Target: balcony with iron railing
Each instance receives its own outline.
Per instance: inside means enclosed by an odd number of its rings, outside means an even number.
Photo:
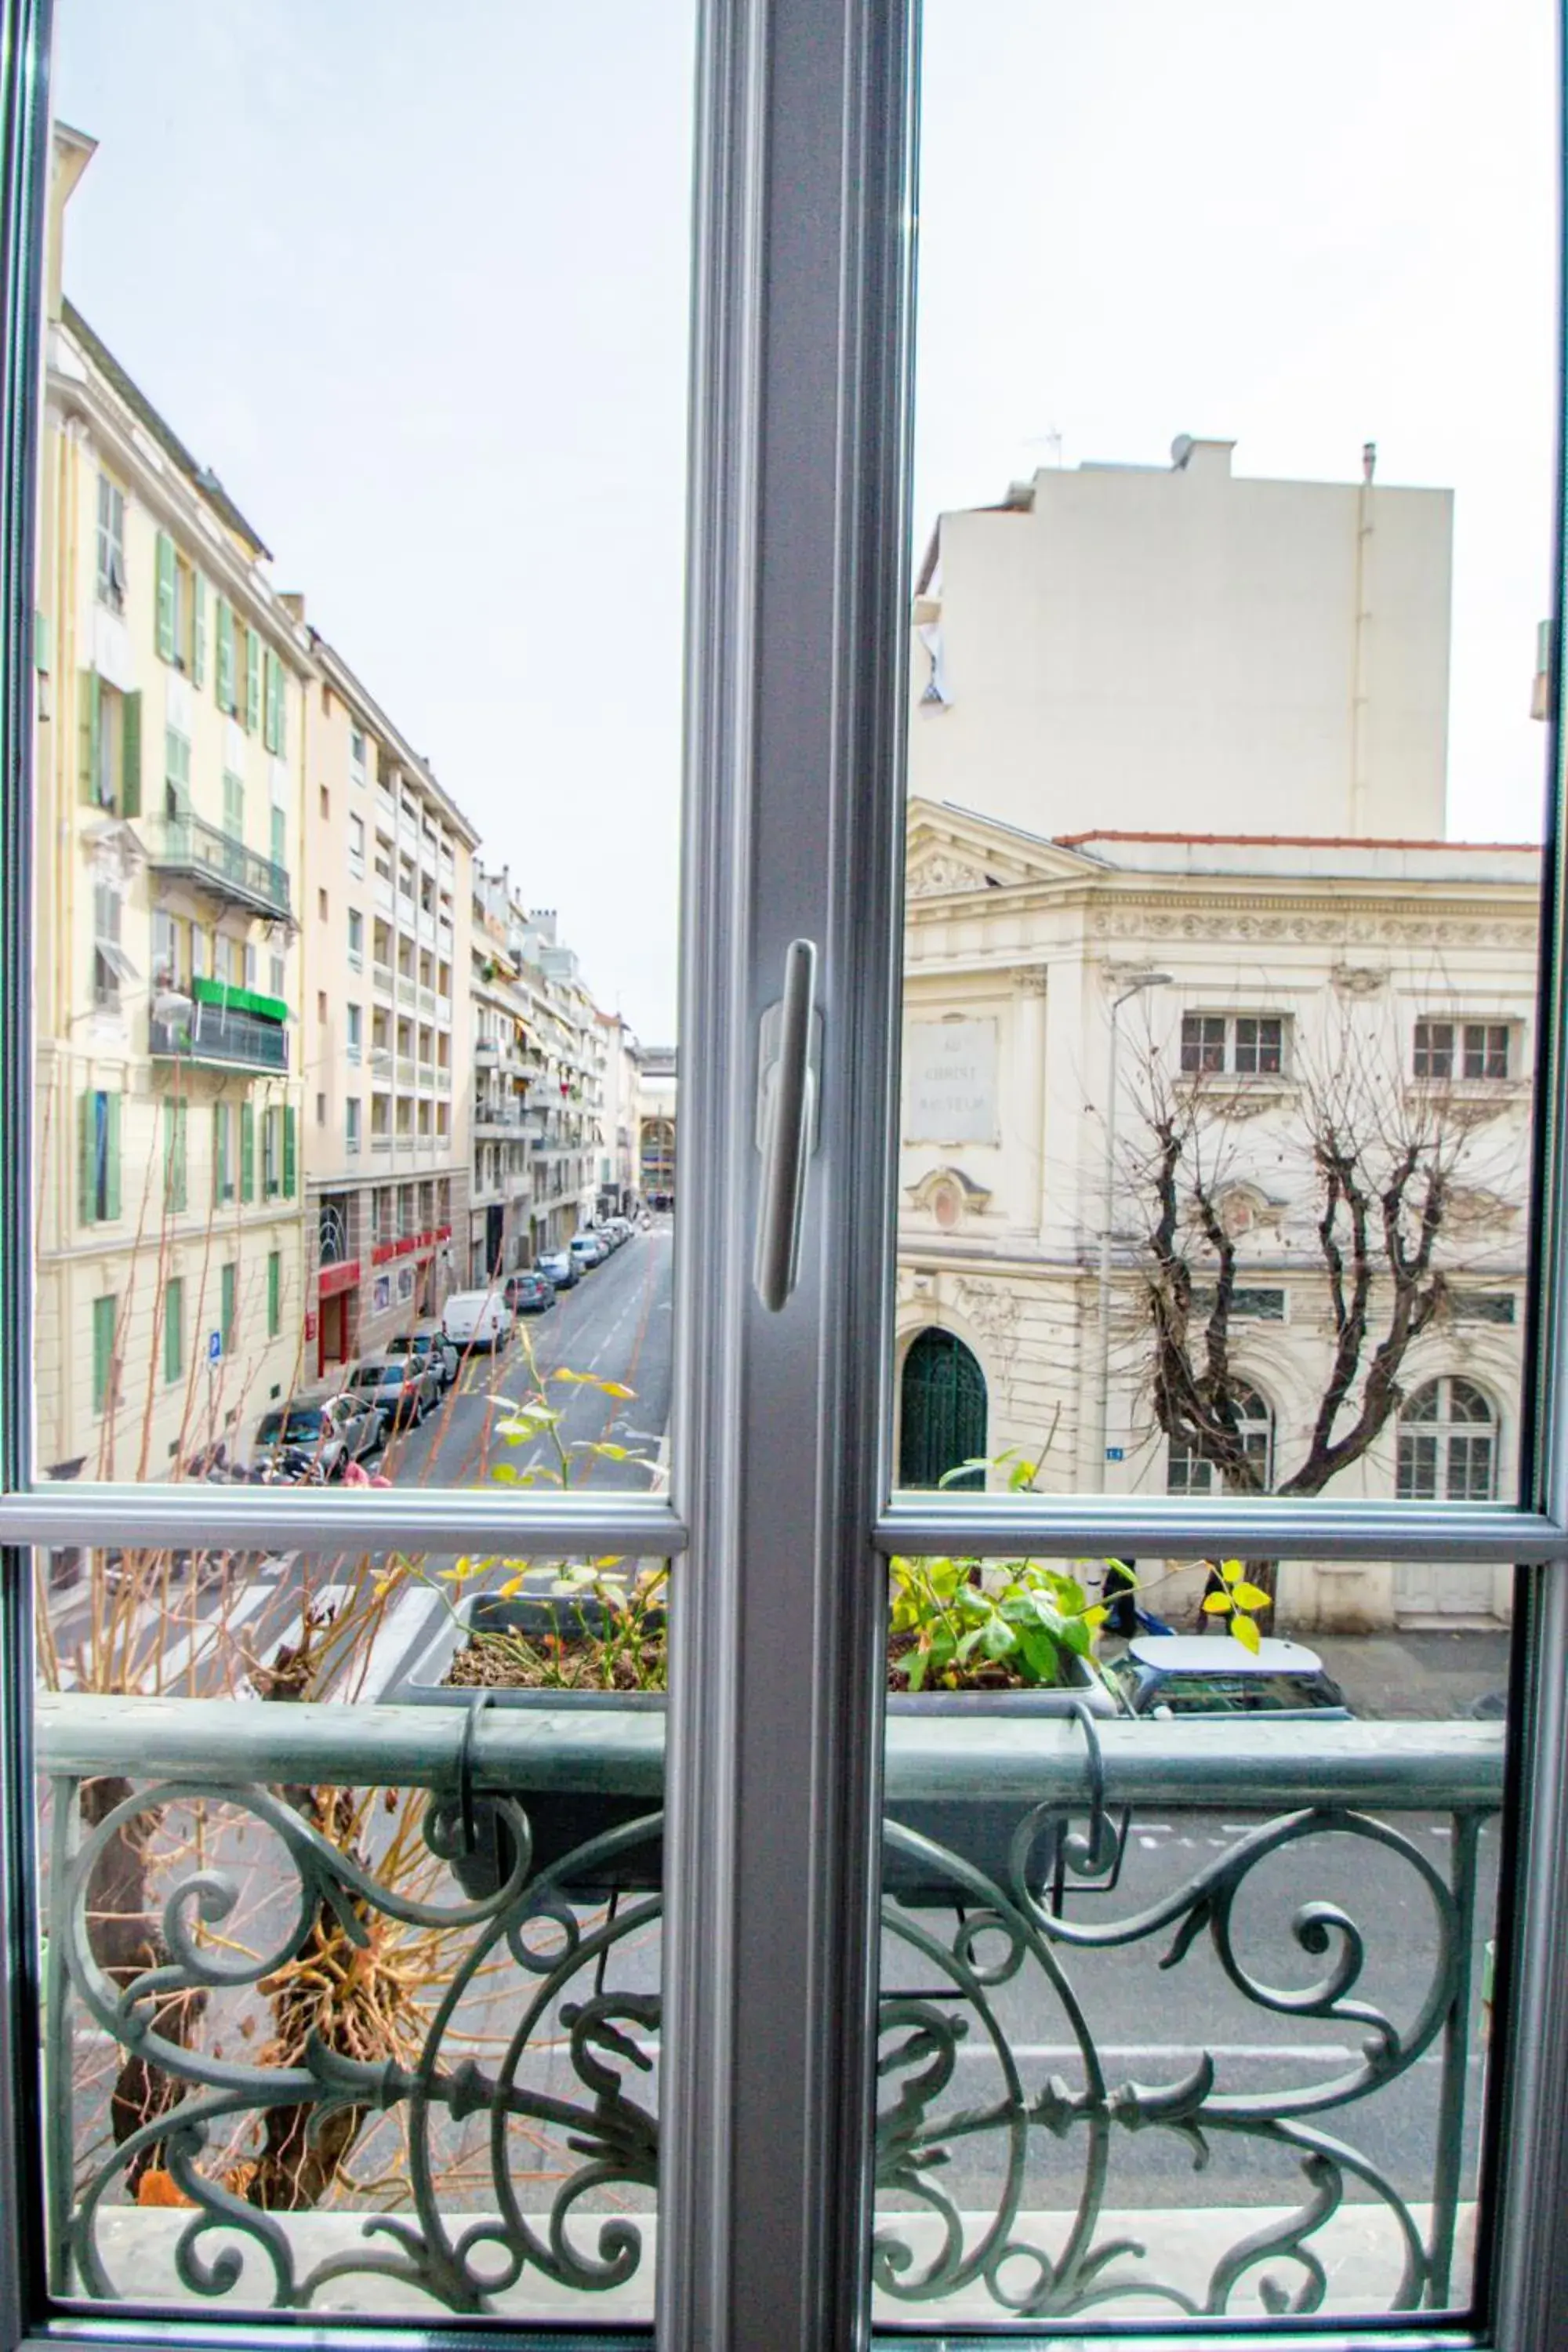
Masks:
[[[39,1699],[37,1758],[47,1818],[43,1991],[47,2254],[55,2291],[101,2304],[385,2316],[434,2307],[459,2317],[628,2322],[648,2316],[658,2180],[665,1724],[662,1706],[467,1704],[256,1703],[81,1695]],[[1480,2018],[1505,1770],[1502,1728],[1477,1724],[1046,1719],[902,1701],[887,1720],[872,2316],[937,2335],[1063,2322],[1400,2317],[1403,2341],[1438,2342],[1430,2315],[1464,2308],[1471,2290],[1485,2057]],[[125,1966],[103,1889],[133,1883],[134,1918],[167,1922],[164,1943]],[[341,1980],[376,1989],[337,2031],[323,1958]],[[320,2026],[286,2050],[276,2021],[309,1993]]]
[[[223,992],[228,1002],[194,1001],[188,1012],[163,1015],[148,1013],[148,1053],[153,1059],[171,1058],[199,1065],[281,1073],[289,1068],[288,1034],[280,1004],[270,1013],[257,1013],[246,991]],[[197,990],[218,986],[198,981],[192,984]]]
[[[137,821],[151,870],[184,877],[231,903],[274,919],[290,919],[289,877],[286,867],[248,848],[239,837],[189,813],[146,816]]]

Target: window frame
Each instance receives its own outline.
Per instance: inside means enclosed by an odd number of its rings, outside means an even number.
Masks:
[[[595,1548],[686,1555],[680,1607],[672,1612],[658,2324],[668,2351],[863,2341],[868,2251],[883,1553],[952,1545],[998,1554],[1204,1549],[1220,1506],[1184,1512],[1140,1497],[888,1497],[904,616],[906,613],[912,28],[902,0],[709,0],[700,30],[680,1213],[671,1501],[554,1498],[529,1509],[531,1549]],[[36,1952],[26,1905],[36,1882],[28,1545],[107,1539],[308,1543],[320,1502],[288,1491],[35,1488],[31,1482],[29,742],[37,295],[47,164],[47,0],[0,0],[0,322],[13,396],[0,405],[0,626],[6,674],[0,1076],[0,1890],[8,1945],[0,1998],[0,2209],[38,2220]],[[1545,1564],[1521,1575],[1513,1767],[1526,1866],[1510,1876],[1500,1953],[1501,2128],[1492,2132],[1496,2224],[1483,2248],[1481,2316],[1503,2352],[1540,2352],[1568,2339],[1568,2276],[1557,2244],[1568,2173],[1568,1332],[1561,847],[1553,844],[1543,961],[1532,1375],[1527,1390],[1524,1500],[1440,1510],[1236,1501],[1224,1511],[1227,1541],[1248,1556],[1410,1556]],[[797,935],[821,949],[823,1142],[808,1174],[799,1288],[770,1319],[752,1288],[753,1038]],[[0,2237],[0,2347],[303,2342],[279,2327],[113,2314],[52,2319],[32,2250],[42,2230],[14,2226]],[[491,1493],[342,1497],[343,1540],[450,1549],[519,1543],[520,1510]],[[1456,2345],[1468,2331],[1420,2322],[1311,2332],[1319,2350]],[[810,1628],[816,1672],[805,1707],[746,1661]],[[409,2344],[416,2331],[361,2322],[310,2321],[316,2344]],[[448,2347],[494,2335],[439,2325]],[[1227,2325],[1225,2340],[1260,2344],[1265,2332]]]

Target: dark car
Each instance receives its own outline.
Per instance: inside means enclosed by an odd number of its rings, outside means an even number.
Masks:
[[[518,1314],[542,1312],[555,1304],[556,1286],[547,1275],[536,1269],[524,1269],[508,1276],[503,1287],[504,1296],[509,1306]]]
[[[1289,1640],[1264,1638],[1256,1654],[1231,1635],[1143,1635],[1132,1640],[1122,1656],[1104,1663],[1115,1687],[1131,1714],[1215,1717],[1265,1713],[1277,1718],[1350,1719],[1343,1692],[1311,1649]]]
[[[459,1361],[458,1349],[446,1337],[439,1323],[431,1320],[416,1324],[409,1333],[398,1335],[390,1340],[385,1352],[394,1355],[412,1357],[436,1371],[443,1387],[448,1386],[457,1377]]]
[[[384,1439],[385,1424],[376,1399],[360,1394],[332,1391],[303,1395],[265,1413],[259,1422],[251,1453],[251,1470],[266,1468],[276,1474],[293,1468],[304,1475],[314,1465],[325,1478],[341,1478],[349,1463],[374,1450]]]
[[[389,1430],[416,1424],[439,1402],[441,1383],[432,1365],[410,1355],[382,1351],[363,1358],[353,1374],[350,1385],[355,1396],[379,1409]]]

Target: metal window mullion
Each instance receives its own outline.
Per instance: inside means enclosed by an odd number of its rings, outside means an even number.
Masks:
[[[479,1548],[525,1554],[549,1550],[636,1550],[647,1557],[673,1558],[687,1548],[686,1526],[667,1501],[635,1493],[584,1492],[577,1496],[518,1500],[499,1489],[405,1489],[388,1495],[305,1487],[252,1487],[194,1480],[172,1486],[127,1486],[61,1485],[0,1498],[0,1542],[217,1549],[258,1546],[317,1552],[348,1549],[460,1551]]]
[[[868,1543],[880,1457],[878,1396],[886,1315],[900,792],[895,749],[901,661],[904,171],[908,125],[907,17],[898,0],[710,0],[703,24],[695,318],[681,1216],[694,1243],[678,1255],[675,1505],[691,1531],[687,1564],[672,1595],[661,2139],[659,2324],[666,2347],[820,2352],[859,2341],[867,2313],[883,1588]],[[817,942],[823,1024],[820,1150],[809,1160],[798,1287],[780,1313],[767,1314],[752,1288],[754,1038],[762,1010],[779,996],[785,945],[799,935]]]
[[[880,1514],[873,1535],[882,1555],[962,1552],[977,1556],[1133,1557],[1198,1558],[1215,1555],[1285,1559],[1490,1561],[1507,1565],[1568,1559],[1568,1529],[1558,1517],[1497,1505],[1415,1500],[1370,1506],[1261,1497],[1254,1502],[1200,1492],[1141,1499],[1135,1496],[992,1496],[900,1495]]]

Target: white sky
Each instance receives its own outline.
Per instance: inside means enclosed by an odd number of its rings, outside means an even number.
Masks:
[[[420,750],[535,904],[553,906],[595,990],[652,1041],[673,1036],[692,28],[685,0],[59,0],[56,109],[101,143],[70,209],[66,284],[88,318],[275,550],[275,569]],[[1535,621],[1548,609],[1553,411],[1555,58],[1551,0],[929,0],[925,37],[916,539],[942,507],[989,501],[1041,463],[1164,459],[1176,432],[1236,438],[1237,472],[1353,480],[1363,440],[1378,442],[1380,481],[1451,485],[1457,492],[1450,831],[1494,840],[1539,832],[1544,732],[1527,719]]]

